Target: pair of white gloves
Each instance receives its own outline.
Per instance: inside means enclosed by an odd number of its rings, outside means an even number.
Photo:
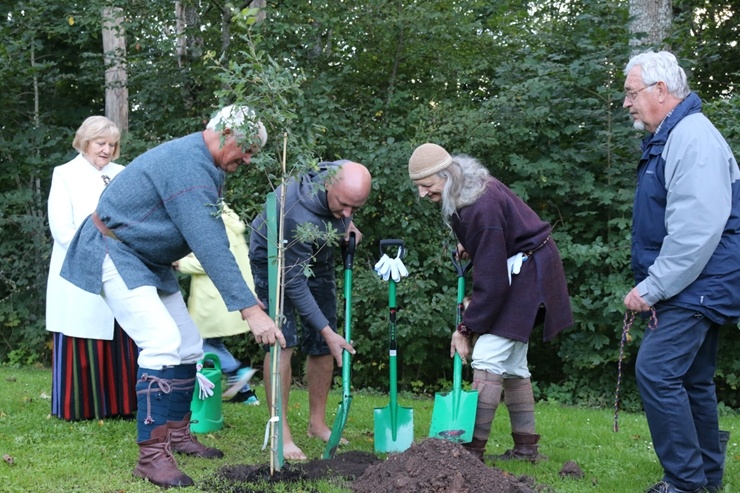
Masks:
[[[215,384],[212,382],[202,373],[203,365],[202,363],[198,363],[196,367],[197,368],[196,377],[197,381],[199,385],[199,399],[204,400],[212,396],[213,396]]]
[[[408,277],[408,271],[402,261],[401,257],[403,249],[399,247],[398,253],[396,257],[392,259],[385,253],[375,265],[374,269],[383,280],[388,281],[390,277],[396,282],[400,281],[402,277]],[[519,253],[507,259],[507,270],[509,283],[511,286],[511,279],[512,275],[519,274],[522,264],[529,258],[523,253]]]
[[[402,261],[401,257],[404,249],[400,246],[396,257],[392,259],[385,254],[380,259],[375,265],[374,269],[383,280],[387,281],[391,278],[396,282],[400,281],[402,277],[408,276],[408,271]]]

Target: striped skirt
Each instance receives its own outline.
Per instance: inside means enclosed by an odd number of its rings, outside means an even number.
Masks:
[[[136,409],[136,386],[138,347],[116,322],[113,340],[103,340],[69,337],[53,332],[52,402],[52,414],[62,419],[71,421],[78,420],[99,419],[118,416],[129,418],[135,417]]]

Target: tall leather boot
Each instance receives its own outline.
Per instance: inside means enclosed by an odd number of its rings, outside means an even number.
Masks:
[[[547,459],[546,457],[538,453],[538,443],[540,436],[535,433],[535,406],[532,387],[530,378],[510,378],[504,380],[504,401],[509,411],[514,448],[508,450],[502,454],[494,457],[494,460],[521,460],[534,462]]]
[[[169,439],[172,450],[181,453],[206,458],[220,458],[224,456],[223,452],[215,448],[206,446],[199,442],[191,433],[190,428],[191,418],[191,413],[188,413],[182,421],[172,421],[168,422]]]
[[[496,410],[500,402],[501,394],[503,389],[502,385],[504,380],[502,376],[488,372],[484,370],[474,370],[474,378],[472,388],[478,390],[478,399],[473,439],[471,442],[463,444],[464,448],[483,461],[483,456],[490,433]]]
[[[494,457],[495,461],[519,460],[533,462],[547,460],[547,457],[539,453],[537,443],[541,437],[537,434],[525,434],[512,432],[512,436],[514,443],[514,448],[508,450],[502,454]]]
[[[160,425],[153,429],[148,440],[139,443],[139,460],[133,472],[134,477],[147,479],[152,483],[162,487],[171,487],[190,486],[194,484],[193,480],[179,470],[169,447],[167,425]]]

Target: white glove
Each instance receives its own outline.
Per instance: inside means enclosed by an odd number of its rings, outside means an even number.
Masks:
[[[202,365],[198,365],[198,371],[196,374],[196,378],[199,385],[199,397],[202,401],[210,397],[214,394],[213,388],[215,387],[215,384],[210,381],[207,377],[200,372]]]
[[[522,263],[527,260],[528,257],[523,253],[520,252],[511,257],[507,259],[507,271],[508,275],[509,285],[511,285],[511,279],[512,275],[519,274],[521,269]]]
[[[394,262],[394,266],[392,270],[393,276],[394,281],[398,282],[403,277],[408,277],[408,271],[402,261],[401,256],[402,252],[402,248],[400,248],[396,257],[393,261]]]
[[[390,278],[393,260],[389,258],[385,253],[381,258],[375,265],[374,269],[383,280],[386,281]]]
[[[392,259],[385,254],[381,258],[375,265],[374,269],[383,280],[387,281],[391,278],[396,282],[400,281],[402,277],[408,276],[408,271],[401,260],[402,248],[399,248],[396,258]]]

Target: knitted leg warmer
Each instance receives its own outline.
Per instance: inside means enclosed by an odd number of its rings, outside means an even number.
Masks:
[[[483,461],[483,455],[489,437],[496,410],[500,402],[501,394],[503,389],[502,385],[504,380],[502,376],[487,372],[483,370],[474,370],[474,379],[472,388],[478,390],[478,399],[473,437],[472,441],[462,445],[469,451]]]
[[[169,367],[158,370],[139,368],[137,376],[136,392],[137,396],[137,442],[143,442],[149,440],[153,429],[167,423],[170,410],[171,390],[171,385],[174,375],[174,368]]]

